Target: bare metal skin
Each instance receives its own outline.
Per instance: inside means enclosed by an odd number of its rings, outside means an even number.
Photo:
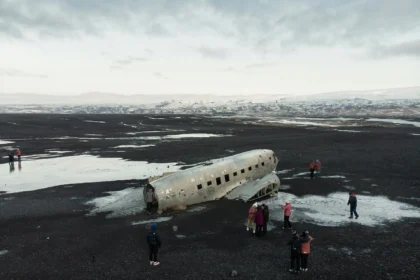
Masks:
[[[219,199],[225,196],[234,189],[250,181],[261,179],[276,169],[278,159],[272,150],[264,149],[259,149],[246,152],[216,160],[211,163],[194,167],[174,173],[170,175],[151,182],[150,183],[155,189],[156,198],[158,205],[158,214],[168,209],[185,209],[186,206]]]

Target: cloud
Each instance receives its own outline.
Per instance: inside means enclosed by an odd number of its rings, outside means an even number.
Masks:
[[[166,37],[181,34],[192,37],[196,35],[210,34],[216,38],[265,53],[284,54],[284,50],[309,46],[347,46],[370,49],[374,48],[378,42],[385,38],[389,41],[384,44],[392,44],[392,38],[417,32],[420,25],[420,1],[416,0],[397,1],[393,0],[357,0],[353,1],[307,0],[297,1],[275,0],[211,0],[193,1],[171,0],[126,0],[122,1],[82,0],[0,0],[0,39],[8,37],[17,40],[35,36],[39,38],[78,38],[82,36],[103,36],[108,32],[123,32],[130,35],[144,33],[152,37]],[[228,55],[226,51],[209,48],[199,48],[200,53],[204,56],[217,59],[225,59]],[[408,55],[418,56],[416,51],[404,51]]]
[[[30,73],[23,71],[15,69],[0,69],[0,76],[12,77],[16,77],[35,78],[48,78],[48,75],[42,74]]]
[[[379,47],[376,53],[377,55],[382,56],[415,56],[420,57],[420,40],[413,40],[415,41],[410,41],[398,44],[391,45],[389,46],[385,46]]]
[[[152,24],[146,31],[147,34],[152,36],[161,37],[166,37],[171,36],[171,33],[162,25],[158,23],[154,23],[156,24]]]
[[[273,67],[278,65],[278,63],[272,62],[265,62],[263,63],[258,63],[250,64],[246,66],[245,67],[245,68],[250,69],[257,69],[262,68]]]
[[[227,50],[228,49],[220,48],[213,48],[202,46],[197,49],[198,51],[202,56],[214,59],[225,59],[227,58],[229,54]]]
[[[153,75],[157,78],[162,79],[166,79],[164,80],[168,79],[168,77],[159,72],[155,72]]]
[[[142,57],[128,56],[128,57],[114,61],[113,66],[112,64],[111,68],[116,69],[120,69],[124,67],[125,66],[130,65],[136,62],[145,62],[149,59]]]

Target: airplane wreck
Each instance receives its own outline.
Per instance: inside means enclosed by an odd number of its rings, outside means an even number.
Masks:
[[[264,149],[258,149],[245,152],[231,156],[213,160],[197,166],[171,173],[165,174],[158,178],[149,178],[149,184],[144,189],[144,195],[150,187],[155,190],[155,202],[158,206],[158,213],[168,210],[182,210],[191,205],[219,199],[225,197],[229,199],[240,199],[246,202],[256,200],[263,197],[273,195],[279,191],[280,185],[280,180],[274,172],[278,163],[278,159],[272,150]]]

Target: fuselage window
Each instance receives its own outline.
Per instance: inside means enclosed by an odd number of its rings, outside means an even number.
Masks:
[[[212,181],[208,181],[207,184],[208,186],[212,185]]]
[[[256,163],[255,168],[258,168],[258,164],[257,165]]]
[[[199,190],[202,189],[202,184],[198,184],[200,185],[197,185],[197,189]]]
[[[225,179],[225,182],[229,182],[230,181],[229,174],[225,174],[227,175],[224,175]]]
[[[217,177],[216,180],[217,185],[220,185],[221,183],[221,178],[219,177]]]
[[[241,173],[245,173],[245,169],[243,169],[242,168]]]
[[[251,171],[252,169],[251,165],[250,167],[249,165],[248,170]]]
[[[234,171],[233,176],[237,176],[237,172],[235,172]]]
[[[266,165],[263,163],[265,162],[260,163],[262,164],[262,166]]]

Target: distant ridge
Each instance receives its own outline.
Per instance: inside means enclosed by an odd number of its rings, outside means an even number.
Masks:
[[[0,93],[0,105],[129,105],[156,104],[168,101],[172,102],[177,101],[202,102],[241,101],[246,101],[256,103],[263,103],[271,101],[292,102],[299,102],[320,100],[339,100],[360,99],[376,101],[387,100],[420,100],[420,87],[408,87],[404,88],[381,89],[361,91],[344,91],[292,96],[284,94],[269,95],[265,94],[260,95],[256,94],[252,95],[230,95],[226,96],[211,94],[164,94],[160,95],[146,94],[141,94],[127,95],[115,93],[88,92],[77,95],[51,95],[31,93]]]

